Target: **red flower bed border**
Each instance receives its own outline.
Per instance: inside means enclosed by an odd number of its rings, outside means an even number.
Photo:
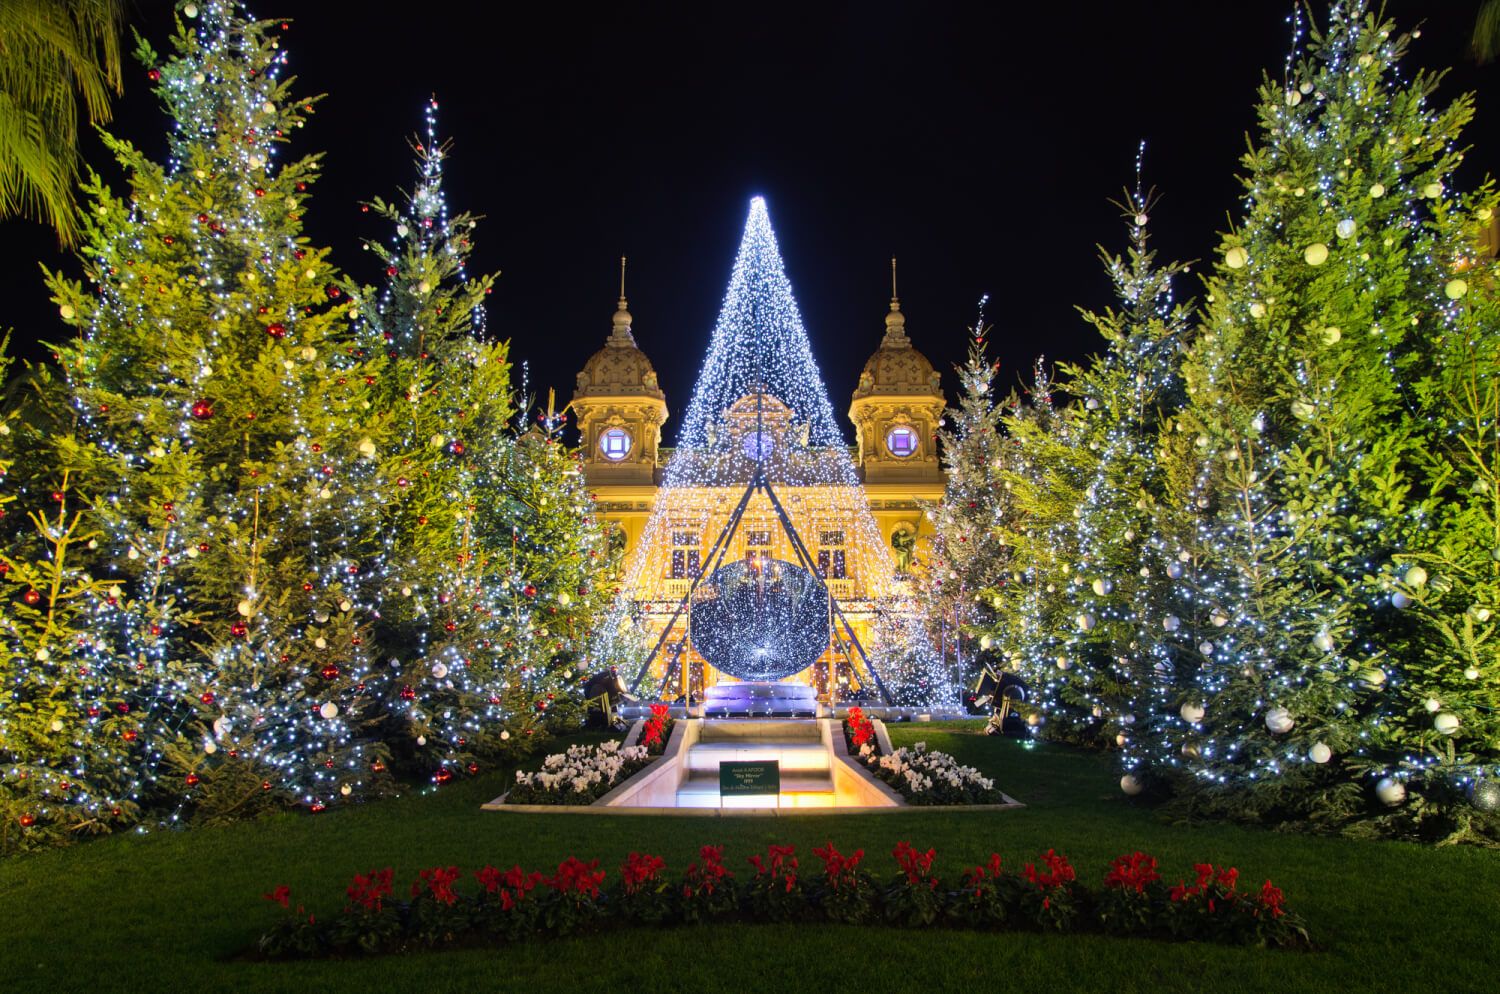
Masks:
[[[1166,883],[1155,858],[1138,851],[1112,860],[1098,888],[1082,883],[1067,857],[1051,849],[1017,873],[1005,870],[999,853],[946,884],[932,871],[936,853],[901,841],[891,850],[897,872],[879,883],[864,865],[864,849],[843,855],[830,843],[811,851],[822,867],[804,873],[793,846],[774,846],[745,860],[748,870],[738,874],[725,862],[723,846],[705,845],[681,875],[669,876],[664,858],[632,851],[616,875],[570,855],[552,874],[486,866],[467,876],[455,866],[428,867],[411,885],[409,902],[392,901],[393,871],[389,868],[354,875],[341,912],[319,918],[294,900],[287,884],[261,895],[286,912],[260,939],[254,955],[265,958],[333,956],[481,946],[615,927],[713,921],[887,923],[906,926],[1079,932],[1300,949],[1312,948],[1304,921],[1286,908],[1283,892],[1268,879],[1258,888],[1239,890],[1239,870],[1205,863],[1194,865],[1194,882]],[[471,875],[478,888],[455,887]]]

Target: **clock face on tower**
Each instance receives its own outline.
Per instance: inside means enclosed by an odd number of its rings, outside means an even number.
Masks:
[[[627,430],[617,427],[612,427],[602,432],[599,438],[599,449],[601,456],[607,460],[617,462],[626,458],[632,449],[633,439]]]
[[[907,458],[915,454],[918,449],[918,438],[915,430],[907,426],[897,426],[890,429],[886,436],[886,446],[890,454],[898,458]]]

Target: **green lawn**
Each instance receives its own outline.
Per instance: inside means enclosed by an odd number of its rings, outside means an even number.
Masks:
[[[1105,992],[1164,991],[1492,991],[1500,988],[1500,853],[1276,834],[1240,827],[1171,827],[1121,798],[1107,759],[1066,749],[986,738],[960,727],[895,726],[897,745],[921,739],[985,770],[1028,808],[1012,811],[734,820],[484,814],[477,806],[503,789],[499,775],[346,813],[289,817],[216,829],[108,839],[0,863],[0,991],[288,991],[723,991],[776,990]],[[1155,853],[1173,877],[1199,859],[1237,865],[1251,884],[1272,876],[1326,951],[1298,953],[1103,938],[817,926],[724,926],[630,930],[514,948],[346,961],[255,963],[227,959],[253,941],[274,910],[258,894],[284,882],[316,909],[335,910],[352,872],[391,864],[407,882],[419,867],[442,863],[548,866],[571,854],[600,859],[612,872],[632,848],[660,852],[678,872],[702,843],[724,843],[734,865],[770,842],[794,842],[803,854],[827,838],[842,848],[865,847],[878,877],[895,869],[886,853],[898,839],[936,848],[945,874],[998,850],[1012,868],[1051,845],[1063,851],[1095,882],[1111,856],[1139,848]]]

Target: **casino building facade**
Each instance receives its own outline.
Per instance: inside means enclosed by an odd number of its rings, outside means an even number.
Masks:
[[[853,461],[886,552],[901,578],[930,530],[921,503],[941,500],[944,484],[935,435],[946,404],[938,374],[908,336],[899,300],[892,296],[879,343],[862,370],[847,413],[854,430]],[[602,517],[620,531],[629,561],[645,533],[672,450],[662,444],[671,409],[650,360],[637,341],[626,299],[621,295],[608,338],[579,373],[571,403],[585,456],[583,470]],[[824,697],[857,692],[869,682],[849,642],[871,639],[875,599],[845,530],[812,494],[783,494],[785,506],[820,575],[851,621],[851,640],[832,639],[828,653],[798,679],[813,683]],[[672,614],[700,570],[726,515],[699,515],[691,526],[671,528],[670,553],[651,559],[651,575],[636,580],[636,599],[643,604],[651,640],[679,651],[658,653],[649,673],[667,692],[698,694],[721,677],[694,652],[686,637],[686,623]],[[744,524],[731,535],[728,559],[789,560],[789,538],[765,507],[751,505]],[[727,431],[749,416],[748,397],[723,412]],[[723,506],[734,501],[721,488],[704,488],[703,506]]]

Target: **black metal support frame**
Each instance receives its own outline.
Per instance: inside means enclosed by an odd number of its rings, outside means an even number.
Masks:
[[[737,529],[756,491],[765,491],[775,513],[790,541],[800,566],[819,579],[829,599],[831,609],[875,684],[883,702],[888,705],[892,703],[889,693],[878,671],[869,658],[827,582],[818,572],[815,561],[765,475],[761,464],[757,463],[755,474],[712,546],[708,555],[674,610],[657,641],[631,684],[630,691],[635,694],[653,662],[660,654],[703,576],[710,575],[722,565],[731,538]],[[679,643],[658,689],[658,696],[664,693],[678,669],[691,635],[685,635]]]

